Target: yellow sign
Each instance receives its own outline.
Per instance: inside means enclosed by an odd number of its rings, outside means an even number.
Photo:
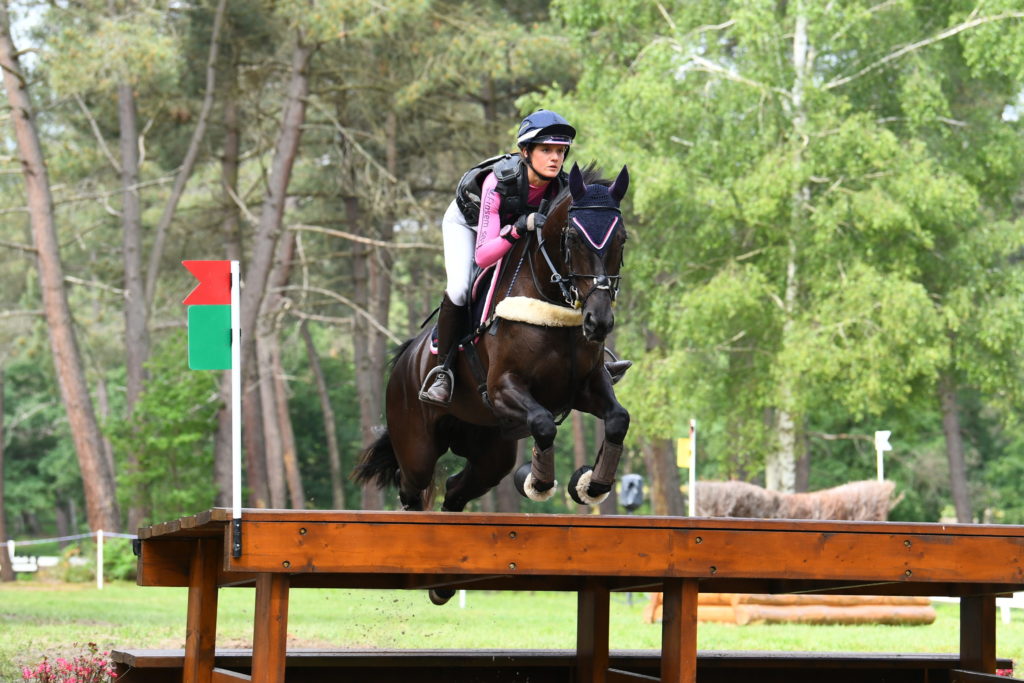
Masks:
[[[691,442],[690,438],[678,438],[677,441],[676,455],[677,459],[677,467],[685,469],[689,468],[691,459]]]

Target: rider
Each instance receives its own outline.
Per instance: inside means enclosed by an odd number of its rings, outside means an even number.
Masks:
[[[522,120],[517,136],[518,154],[509,154],[489,160],[466,173],[442,221],[442,231],[447,281],[437,323],[437,366],[429,372],[419,395],[421,401],[442,406],[450,405],[454,387],[454,377],[445,362],[462,331],[467,313],[473,262],[484,269],[500,261],[518,239],[530,231],[541,229],[547,217],[539,211],[543,200],[552,200],[566,186],[567,178],[563,165],[577,132],[563,117],[552,111],[541,109]]]

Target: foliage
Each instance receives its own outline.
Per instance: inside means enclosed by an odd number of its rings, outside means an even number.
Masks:
[[[211,486],[213,436],[216,429],[216,415],[220,406],[215,373],[189,371],[186,364],[184,330],[158,345],[148,365],[149,379],[132,415],[127,418],[113,418],[107,423],[105,431],[119,454],[133,453],[138,463],[138,470],[130,470],[125,460],[119,463],[118,484],[122,505],[134,500],[144,502],[155,518],[147,523],[188,515],[212,506],[214,493]]]
[[[619,393],[634,413],[633,433],[664,437],[684,433],[686,417],[703,417],[706,468],[732,476],[754,477],[780,448],[775,422],[781,412],[794,413],[804,450],[817,448],[805,439],[829,413],[838,413],[849,431],[867,434],[912,412],[928,414],[934,426],[915,424],[906,436],[914,452],[934,445],[937,381],[952,370],[963,393],[981,390],[990,400],[1018,406],[1022,356],[1009,341],[1024,332],[1024,293],[1015,256],[1024,244],[1024,227],[1011,202],[1024,178],[1020,125],[1002,115],[1020,84],[1007,77],[1020,57],[1019,18],[987,5],[976,30],[957,28],[954,40],[934,37],[968,19],[957,4],[832,2],[827,12],[813,3],[667,3],[620,23],[603,0],[558,0],[555,10],[586,57],[580,84],[572,93],[546,92],[586,133],[587,151],[628,163],[636,178],[626,291],[627,318],[644,320],[619,338],[638,367]],[[820,481],[846,477],[840,463],[811,455]],[[614,56],[600,47],[618,45]]]
[[[314,47],[307,114],[284,221],[299,231],[292,283],[279,326],[302,477],[311,505],[327,508],[331,493],[320,404],[294,321],[309,317],[327,378],[346,473],[361,446],[352,302],[369,277],[356,264],[366,245],[298,228],[313,225],[398,245],[371,251],[374,274],[391,287],[387,327],[399,338],[415,332],[444,287],[438,221],[464,168],[508,147],[521,114],[542,105],[564,113],[579,130],[573,158],[631,170],[626,265],[615,346],[636,364],[616,390],[633,418],[624,464],[641,471],[640,440],[682,436],[691,417],[699,419],[699,477],[763,480],[766,460],[781,451],[779,416],[796,416],[795,457],[807,457],[812,490],[875,475],[869,434],[883,427],[895,434],[885,471],[899,486],[894,518],[937,521],[949,503],[949,469],[936,386],[945,377],[956,385],[975,517],[1024,523],[1021,336],[1024,332],[1024,222],[1020,217],[1024,154],[1019,94],[1024,64],[1024,23],[1013,0],[925,2],[832,2],[537,0],[524,2],[231,0],[221,36],[214,107],[198,164],[170,227],[150,323],[154,349],[146,394],[130,419],[124,411],[123,289],[116,87],[131,84],[140,122],[141,198],[147,249],[201,106],[214,1],[14,4],[24,19],[36,19],[25,61],[52,184],[69,296],[95,400],[117,463],[120,503],[145,502],[156,522],[210,506],[214,498],[211,471],[217,375],[184,371],[181,298],[191,284],[178,261],[222,254],[224,219],[238,209],[248,250],[280,120],[290,47],[299,39]],[[0,184],[0,346],[5,377],[5,509],[12,536],[49,535],[60,523],[79,531],[83,496],[74,447],[51,364],[16,158],[8,158]],[[237,198],[224,198],[221,157],[229,131],[226,102],[236,104],[241,148]],[[559,479],[572,472],[571,431],[566,422],[557,441]],[[807,36],[806,64],[794,60],[795,36]],[[574,510],[559,496],[538,511]],[[358,506],[358,490],[346,480],[348,505]],[[446,458],[441,478],[461,464]],[[597,452],[589,423],[587,452]]]

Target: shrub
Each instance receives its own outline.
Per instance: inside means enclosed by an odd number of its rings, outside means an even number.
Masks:
[[[25,667],[22,671],[23,680],[41,683],[107,683],[117,677],[108,658],[109,652],[99,652],[96,643],[90,643],[70,660],[60,657],[51,663],[45,655],[40,663],[35,668]]]

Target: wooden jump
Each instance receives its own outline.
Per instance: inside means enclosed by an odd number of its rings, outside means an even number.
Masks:
[[[1024,526],[598,516],[383,512],[248,510],[243,512],[241,557],[231,557],[229,510],[217,509],[140,530],[139,585],[189,587],[183,681],[187,683],[220,683],[243,680],[283,683],[287,657],[285,638],[290,588],[312,587],[421,589],[430,587],[574,591],[578,593],[577,644],[574,669],[578,683],[619,683],[656,680],[674,683],[694,683],[697,669],[697,594],[701,592],[785,593],[806,592],[885,595],[944,595],[961,597],[960,658],[948,680],[983,681],[996,672],[995,596],[1024,589]],[[610,591],[662,591],[665,599],[659,677],[613,668],[608,643]],[[250,674],[243,674],[215,666],[217,588],[254,585],[256,608]]]

